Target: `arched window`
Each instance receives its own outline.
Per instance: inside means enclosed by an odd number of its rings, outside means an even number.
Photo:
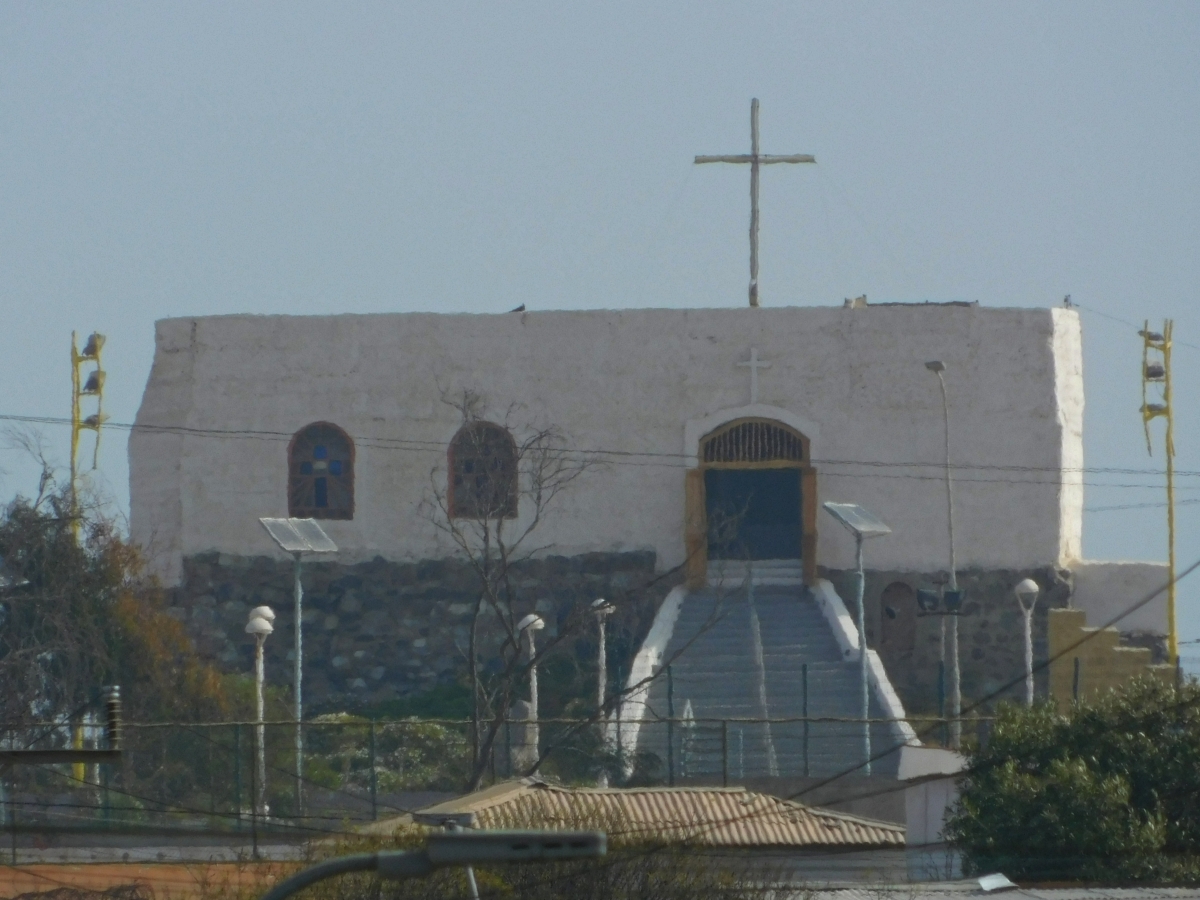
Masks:
[[[354,509],[354,444],[346,432],[331,423],[319,422],[308,425],[295,434],[288,448],[289,468],[288,506],[290,516],[300,518],[339,519],[352,520]]]
[[[503,427],[488,422],[476,422],[465,426],[454,436],[449,449],[449,476],[448,495],[450,516],[457,518],[493,519],[516,517],[518,504],[518,473],[516,444],[509,432]]]

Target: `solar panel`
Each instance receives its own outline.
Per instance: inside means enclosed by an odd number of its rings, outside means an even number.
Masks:
[[[273,518],[266,517],[258,519],[280,548],[289,553],[322,553],[337,552],[337,547],[315,520],[295,518]]]
[[[854,534],[864,537],[882,536],[891,533],[891,529],[875,516],[857,504],[826,502],[823,505],[825,509]]]

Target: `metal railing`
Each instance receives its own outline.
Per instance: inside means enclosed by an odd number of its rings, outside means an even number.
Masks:
[[[294,721],[266,722],[263,730],[266,784],[258,784],[255,722],[126,724],[120,763],[84,766],[46,764],[12,768],[2,774],[1,814],[6,832],[177,829],[225,833],[272,832],[300,837],[400,815],[462,793],[470,775],[474,756],[470,721],[451,719],[409,719],[390,721],[304,721],[304,781],[296,783]],[[621,747],[613,738],[618,731],[585,719],[544,719],[537,723],[537,749],[525,744],[531,723],[513,720],[502,724],[485,758],[484,785],[527,774],[537,761],[537,772],[566,783],[594,784],[603,772],[611,785],[733,784],[772,775],[784,778],[828,777],[853,768],[862,720],[825,717],[765,719],[643,719],[637,747]],[[71,740],[66,726],[53,725],[5,732],[0,748],[54,748]],[[908,719],[927,742],[941,734],[940,720]],[[888,735],[891,720],[872,719],[880,736],[876,752],[898,749]],[[990,720],[981,717],[965,724],[985,741]],[[876,762],[878,773],[896,771]]]

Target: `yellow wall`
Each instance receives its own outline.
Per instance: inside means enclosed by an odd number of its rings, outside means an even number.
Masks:
[[[1049,668],[1049,693],[1060,710],[1065,710],[1073,699],[1075,658],[1079,660],[1079,700],[1088,699],[1108,690],[1117,688],[1138,675],[1151,674],[1169,683],[1173,680],[1175,670],[1169,665],[1152,664],[1151,651],[1147,648],[1119,646],[1119,632],[1114,628],[1090,628],[1086,626],[1086,614],[1080,609],[1053,609],[1048,611],[1048,648],[1051,661]],[[1073,646],[1085,637],[1089,638],[1077,646]]]

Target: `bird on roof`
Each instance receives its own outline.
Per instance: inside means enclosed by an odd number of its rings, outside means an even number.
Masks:
[[[511,312],[526,312],[526,304],[521,304],[521,305],[511,310]]]

